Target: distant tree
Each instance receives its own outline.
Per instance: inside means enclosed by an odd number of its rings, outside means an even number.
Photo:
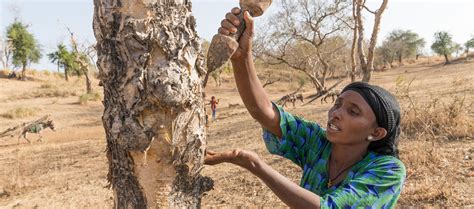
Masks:
[[[466,56],[467,57],[469,53],[470,48],[474,48],[474,37],[472,38],[465,43],[464,45]]]
[[[21,76],[22,80],[26,80],[26,68],[29,64],[38,62],[42,55],[41,54],[40,46],[39,45],[32,34],[27,30],[27,26],[20,22],[16,20],[7,28],[7,34],[8,42],[11,43],[12,49],[13,49],[12,62],[16,67],[22,67],[22,74]]]
[[[453,53],[454,51],[456,55],[454,56],[458,57],[459,57],[459,56],[463,49],[462,45],[457,43],[453,43]]]
[[[65,80],[68,81],[68,72],[73,64],[71,61],[73,60],[70,58],[71,54],[70,53],[67,49],[65,45],[61,43],[57,45],[57,50],[54,52],[47,54],[47,55],[51,62],[56,63],[58,72],[59,74],[60,67],[63,67],[64,68]]]
[[[385,40],[382,44],[381,46],[376,48],[376,56],[377,56],[376,60],[377,64],[387,66],[391,69],[392,65],[393,62],[396,58],[396,46],[395,48],[396,43],[391,42],[387,40]]]
[[[210,45],[210,42],[204,39],[203,38],[201,45],[202,50],[204,58],[205,57],[207,57],[207,53]],[[208,83],[209,76],[215,77],[214,75],[218,72],[213,72],[208,70],[210,69],[206,69],[206,74],[202,82],[202,85],[204,89],[207,85],[207,81]],[[219,71],[222,69],[215,69],[213,70]],[[207,66],[207,64],[203,65],[206,66]],[[205,60],[207,59],[202,59]]]
[[[452,36],[447,32],[443,31],[439,31],[434,34],[435,42],[431,45],[431,49],[436,53],[445,57],[445,64],[449,64],[449,58],[447,57],[453,53],[455,48],[455,44],[452,40]]]
[[[385,43],[390,43],[391,47],[395,54],[398,59],[399,63],[402,63],[403,58],[411,57],[413,56],[417,56],[423,48],[425,44],[424,39],[419,37],[419,35],[409,30],[395,30],[390,32],[388,37]]]
[[[71,55],[72,61],[75,64],[73,69],[74,69],[78,76],[84,75],[86,80],[86,91],[88,94],[92,93],[93,89],[92,88],[92,83],[89,74],[90,69],[92,64],[91,63],[88,55],[87,50],[80,50],[77,42],[72,31],[68,28],[67,28],[70,34],[70,39],[72,47],[72,51]]]

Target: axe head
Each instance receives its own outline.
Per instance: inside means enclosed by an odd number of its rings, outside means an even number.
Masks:
[[[249,11],[250,15],[253,17],[257,17],[262,15],[268,8],[271,5],[272,1],[273,0],[240,0],[240,6],[242,10],[245,10]]]
[[[213,38],[209,47],[207,58],[207,67],[208,73],[212,72],[224,65],[227,62],[237,49],[239,45],[237,41],[234,38],[220,34],[216,34]]]

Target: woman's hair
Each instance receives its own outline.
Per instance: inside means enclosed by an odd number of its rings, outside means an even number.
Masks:
[[[360,94],[369,105],[373,111],[376,117],[376,121],[379,127],[385,128],[387,132],[386,136],[380,140],[374,141],[369,144],[368,150],[381,154],[394,156],[398,158],[398,150],[397,146],[398,142],[398,138],[400,131],[400,107],[398,102],[394,96],[389,92],[381,87],[361,82],[355,82],[346,86],[342,91],[343,92],[350,90],[354,91]]]

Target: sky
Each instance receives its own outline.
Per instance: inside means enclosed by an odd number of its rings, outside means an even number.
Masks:
[[[93,0],[0,0],[0,36],[5,38],[7,26],[13,22],[15,17],[19,17],[21,21],[29,25],[29,31],[32,32],[41,45],[44,56],[38,64],[31,64],[32,68],[40,70],[55,70],[56,66],[47,59],[46,54],[55,51],[57,43],[64,43],[69,45],[69,36],[66,27],[71,28],[79,42],[93,44],[95,40],[92,27],[93,7]],[[426,53],[431,54],[429,47],[433,41],[433,34],[438,31],[447,31],[452,35],[455,42],[463,44],[474,35],[474,0],[389,0],[388,6],[382,17],[382,22],[378,41],[379,45],[391,30],[397,29],[410,30],[419,34],[426,42]],[[197,30],[200,37],[210,40],[217,30],[225,14],[232,8],[238,6],[238,0],[193,0],[193,14],[197,20]],[[256,30],[258,30],[258,24],[278,9],[278,4],[273,4],[268,12],[261,17],[255,18],[256,24]],[[367,37],[371,32],[373,15],[366,15],[366,32]],[[374,11],[380,4],[381,0],[368,0],[368,7]]]

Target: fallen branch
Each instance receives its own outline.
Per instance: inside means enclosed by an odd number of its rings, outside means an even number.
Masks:
[[[270,80],[270,79],[266,81],[264,85],[263,84],[263,88],[265,88],[267,86],[280,81],[282,79],[280,78],[279,78],[275,80]]]
[[[307,97],[307,99],[312,98],[311,100],[304,104],[302,105],[304,106],[309,104],[321,97],[328,93],[329,92],[341,83],[344,79],[342,79],[340,80],[333,85],[327,89],[325,89]]]

